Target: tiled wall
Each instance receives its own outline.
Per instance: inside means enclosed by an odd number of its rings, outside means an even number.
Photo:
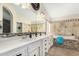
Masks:
[[[57,21],[52,23],[51,27],[53,28],[51,29],[52,33],[54,32],[55,34],[70,35],[74,34],[75,36],[79,36],[79,19],[78,18],[75,18],[75,19],[68,19],[68,20]],[[53,31],[52,30],[53,30]]]

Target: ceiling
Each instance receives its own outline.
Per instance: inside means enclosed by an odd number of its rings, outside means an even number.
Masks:
[[[57,18],[67,16],[73,15],[76,16],[74,15],[79,15],[79,3],[45,3],[43,4],[47,12],[51,18]]]
[[[68,16],[68,17],[75,17],[75,16],[79,16],[79,3],[41,3],[44,6],[41,8],[41,11],[42,11],[42,9],[44,7],[46,11],[47,14],[48,14],[48,16],[50,16],[50,18],[51,20],[62,20],[58,18],[66,17],[67,18],[66,16]],[[31,20],[33,19],[33,21],[37,19],[35,19],[35,14],[31,10],[27,9],[25,14],[25,10],[23,10],[23,12],[19,12],[20,11],[20,8],[19,11],[17,9],[18,14],[21,13],[21,15],[23,15],[23,18],[24,16],[26,17],[27,15],[28,17],[31,16],[30,18],[31,18]],[[29,14],[28,12],[30,12]],[[22,10],[21,10],[22,11]],[[44,11],[44,10],[43,11]],[[27,14],[26,14],[27,13]],[[24,15],[23,14],[24,14]],[[46,17],[47,17],[47,16]]]

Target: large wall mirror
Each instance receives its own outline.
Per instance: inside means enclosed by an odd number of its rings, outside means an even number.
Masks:
[[[11,33],[11,27],[12,29],[11,24],[12,18],[12,14],[7,8],[3,7],[3,33]]]

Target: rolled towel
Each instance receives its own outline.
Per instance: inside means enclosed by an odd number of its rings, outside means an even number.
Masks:
[[[64,39],[63,36],[59,35],[60,36],[57,36],[56,40],[56,44],[61,45],[64,43]]]

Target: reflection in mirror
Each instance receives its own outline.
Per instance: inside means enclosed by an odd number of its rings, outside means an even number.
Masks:
[[[22,33],[22,23],[18,22],[17,23],[17,33]]]
[[[0,35],[2,32],[2,21],[0,21]]]
[[[10,12],[10,11],[3,7],[3,33],[11,33],[11,24],[12,16]]]

